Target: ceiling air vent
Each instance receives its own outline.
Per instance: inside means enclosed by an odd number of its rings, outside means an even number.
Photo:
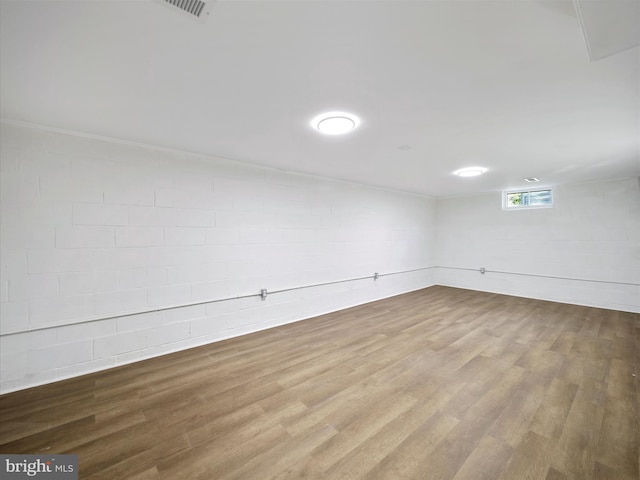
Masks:
[[[216,0],[210,0],[208,3],[200,0],[158,0],[163,4],[168,6],[173,9],[178,9],[193,18],[203,20],[209,13],[211,6]]]

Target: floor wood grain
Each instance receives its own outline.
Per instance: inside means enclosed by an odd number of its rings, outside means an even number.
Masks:
[[[81,479],[355,479],[556,480],[639,479],[640,431],[638,370],[640,355],[640,315],[443,287],[433,287],[301,322],[61,382],[0,396],[0,453],[78,453]]]

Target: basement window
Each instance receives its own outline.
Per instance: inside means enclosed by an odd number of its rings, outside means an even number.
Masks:
[[[533,190],[529,190],[507,191],[503,192],[503,209],[508,210],[513,210],[539,208],[548,208],[553,207],[553,193],[551,189],[537,189]]]

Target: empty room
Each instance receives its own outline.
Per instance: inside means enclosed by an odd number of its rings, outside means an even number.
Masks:
[[[638,480],[640,473],[640,5],[636,0],[425,0],[421,1],[217,0],[0,0],[0,295],[0,478],[78,479],[559,480]]]

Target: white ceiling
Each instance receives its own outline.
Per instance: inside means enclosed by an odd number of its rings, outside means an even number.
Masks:
[[[203,23],[157,1],[0,1],[1,118],[189,151],[428,195],[462,194],[521,187],[524,177],[539,176],[542,185],[640,175],[640,50],[635,46],[592,62],[571,0],[313,1],[217,1]],[[313,131],[309,119],[326,110],[346,110],[361,117],[361,126],[351,135],[330,138]],[[453,176],[450,172],[470,164],[487,167],[485,176],[465,179]],[[597,33],[606,37],[607,28],[599,25]]]

